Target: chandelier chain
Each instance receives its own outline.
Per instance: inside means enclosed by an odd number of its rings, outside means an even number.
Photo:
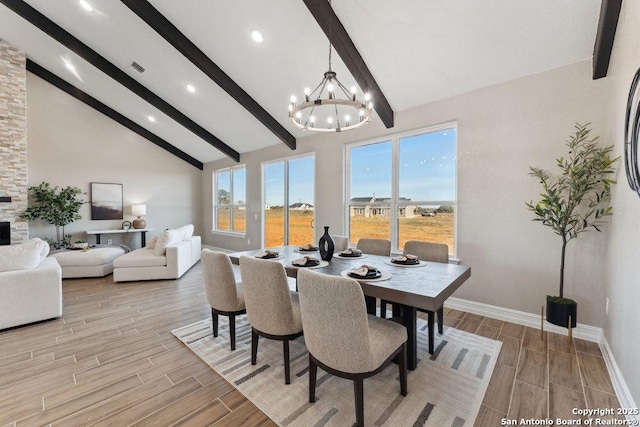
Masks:
[[[329,57],[328,59],[329,71],[332,71],[331,64],[332,66],[332,18],[331,14],[328,16],[329,20]],[[328,0],[329,6],[331,10],[331,0]]]

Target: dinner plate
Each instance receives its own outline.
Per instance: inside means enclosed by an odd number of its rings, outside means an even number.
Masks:
[[[413,268],[424,267],[428,265],[427,263],[423,261],[419,261],[419,263],[417,264],[405,264],[392,262],[391,260],[385,260],[384,263],[395,267],[406,268]]]
[[[284,257],[284,255],[280,253],[279,253],[274,256],[266,257],[259,257],[255,255],[253,256],[258,259],[272,260],[283,259]]]
[[[302,253],[308,253],[317,252],[320,250],[318,249],[305,250],[298,248],[297,248],[293,250],[293,252]]]
[[[378,270],[374,270],[376,271],[369,271],[366,276],[364,276],[358,275],[350,271],[348,274],[350,277],[358,279],[374,279],[378,278],[382,276],[382,273]]]
[[[335,258],[342,259],[362,259],[368,257],[364,254],[362,254],[358,256],[348,255],[341,255],[340,253],[336,253],[332,256]]]
[[[388,280],[392,277],[391,273],[384,271],[380,271],[381,275],[382,276],[369,278],[357,276],[359,277],[353,277],[349,275],[349,274],[351,270],[345,270],[340,273],[342,275],[340,276],[351,278],[358,281],[364,282],[368,282],[383,281]]]
[[[416,265],[420,264],[420,261],[418,259],[412,260],[401,261],[397,261],[393,259],[390,259],[391,263],[401,265]]]

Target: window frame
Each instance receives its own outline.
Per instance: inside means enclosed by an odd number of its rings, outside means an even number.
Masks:
[[[284,171],[283,175],[284,185],[284,201],[283,205],[284,213],[284,244],[286,247],[289,243],[289,221],[288,206],[290,205],[289,178],[289,161],[300,159],[307,157],[312,157],[314,164],[314,176],[313,213],[313,228],[315,236],[315,228],[317,209],[316,202],[317,188],[316,184],[317,176],[317,158],[315,150],[295,155],[261,162],[261,214],[262,218],[261,229],[261,243],[262,247],[266,247],[265,237],[266,227],[266,214],[265,210],[266,203],[265,172],[265,168],[270,165],[280,163],[284,163]]]
[[[453,248],[450,259],[457,260],[457,244],[458,236],[457,229],[458,206],[457,202],[458,178],[458,164],[457,160],[458,146],[458,128],[457,121],[453,121],[390,135],[383,137],[345,144],[345,196],[344,205],[346,232],[350,237],[350,210],[352,206],[356,208],[369,206],[373,208],[389,207],[388,212],[390,219],[389,237],[392,244],[392,252],[401,252],[399,245],[399,211],[401,207],[405,209],[410,205],[450,205],[454,208],[453,225],[454,229]],[[409,137],[443,131],[448,129],[454,129],[456,133],[455,150],[456,161],[455,166],[455,177],[454,200],[412,200],[404,202],[400,200],[400,140]],[[372,203],[366,202],[351,202],[351,149],[359,147],[377,144],[391,142],[392,149],[391,158],[391,196],[388,203],[376,202]]]
[[[234,174],[237,170],[244,169],[245,173],[245,197],[246,195],[246,165],[243,164],[219,169],[212,172],[212,210],[213,208],[212,217],[213,222],[211,232],[217,234],[231,235],[241,237],[246,237],[246,221],[245,223],[245,231],[234,231],[234,210],[240,207],[244,207],[246,212],[247,202],[245,199],[243,204],[234,203],[235,197],[235,191]],[[229,173],[230,188],[229,193],[229,204],[218,204],[218,175],[226,172]],[[229,207],[229,230],[218,229],[218,209],[222,207]]]

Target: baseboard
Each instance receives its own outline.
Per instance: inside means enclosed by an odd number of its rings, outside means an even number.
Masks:
[[[609,372],[613,386],[621,408],[638,408],[628,388],[621,372],[616,363],[606,337],[602,334],[599,344]],[[627,415],[627,420],[636,422],[636,425],[640,424],[640,415]]]
[[[539,329],[540,327],[540,316],[538,315],[478,302],[471,301],[453,297],[450,297],[445,303],[445,307],[447,307],[489,317]],[[578,323],[573,330],[573,336],[580,339],[595,342],[600,342],[602,332],[600,328]],[[568,329],[545,322],[544,329],[548,331],[566,335]]]

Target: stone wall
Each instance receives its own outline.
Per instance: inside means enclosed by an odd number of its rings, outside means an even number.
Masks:
[[[0,38],[0,197],[11,197],[11,202],[0,202],[0,221],[9,221],[11,225],[11,242],[28,241],[28,222],[17,216],[26,209],[28,193],[27,157],[26,88],[26,55]]]

